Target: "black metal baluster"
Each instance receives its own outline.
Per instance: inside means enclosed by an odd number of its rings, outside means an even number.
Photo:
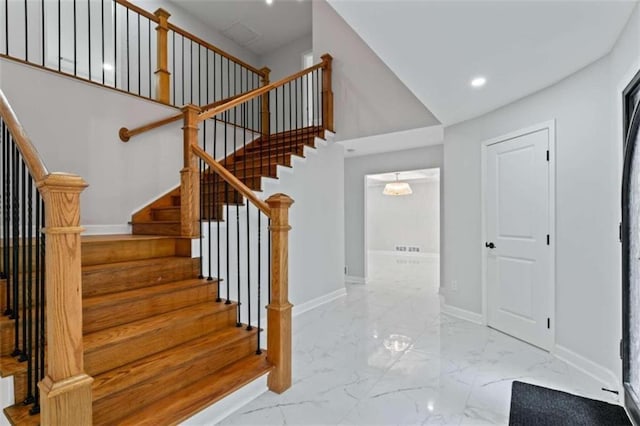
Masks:
[[[141,95],[141,49],[142,45],[140,37],[141,32],[140,29],[140,14],[137,14],[137,41],[138,45],[137,49],[138,55],[138,61],[137,65],[138,73],[138,95]]]
[[[22,346],[21,353],[18,360],[21,362],[27,361],[29,355],[27,348],[28,310],[26,284],[26,273],[27,269],[26,260],[27,260],[25,235],[26,237],[26,190],[27,180],[26,167],[21,155],[19,155],[20,167],[20,180],[21,184],[20,203],[22,207],[20,210],[21,220],[21,231],[19,241],[22,247],[21,278],[22,308]]]
[[[151,56],[152,58],[151,33],[151,20],[147,18],[148,26],[148,80],[149,98],[153,98],[152,89],[152,63]]]
[[[172,74],[171,74],[173,86],[173,98],[172,100],[174,105],[176,102],[176,85],[175,68],[176,52],[175,37],[175,33],[173,30],[172,35]]]
[[[10,318],[15,320],[14,325],[14,350],[11,355],[15,357],[20,356],[19,343],[20,330],[19,323],[20,310],[19,303],[19,273],[19,247],[18,243],[19,239],[19,199],[19,173],[17,148],[15,144],[12,144],[12,187],[12,220],[11,220],[13,236],[12,245],[12,260],[13,266],[12,270],[13,294],[13,299],[14,303],[13,310],[13,314]]]
[[[32,404],[34,401],[33,391],[38,382],[34,383],[33,361],[33,347],[32,345],[34,336],[33,329],[34,326],[33,319],[34,314],[32,310],[33,306],[33,253],[33,179],[29,174],[28,181],[27,204],[27,215],[28,222],[27,231],[27,266],[26,270],[27,282],[28,318],[27,316],[25,327],[28,331],[26,337],[26,352],[28,357],[27,368],[27,395],[23,403],[25,405]]]
[[[92,58],[91,43],[92,39],[91,28],[91,21],[90,6],[91,0],[87,0],[87,6],[88,28],[88,56],[89,80],[92,80]]]
[[[240,249],[240,229],[239,200],[235,200],[236,222],[236,257],[237,289],[238,306],[237,315],[237,327],[242,327],[241,320],[241,272]],[[233,153],[237,151],[237,132],[235,127],[233,131],[234,148]],[[237,107],[233,107],[234,122],[237,122]],[[234,162],[234,176],[237,168]],[[234,82],[234,92],[236,88],[235,81]],[[238,193],[235,189],[233,193]]]
[[[73,32],[74,60],[74,76],[77,76],[77,15],[77,9],[76,0],[73,0]]]
[[[42,62],[41,64],[44,68],[45,64],[45,57],[46,59],[45,52],[45,7],[44,0],[41,0],[41,46]]]
[[[217,264],[216,266],[217,296],[216,302],[221,302],[222,300],[220,296],[220,222],[222,218],[218,216],[222,211],[222,209],[218,207],[218,184],[217,173],[214,177],[213,184],[211,188],[210,195],[213,199],[211,206],[212,211],[215,215],[217,223]],[[213,157],[216,158],[217,150],[217,122],[214,116],[213,125],[214,129],[213,146]],[[209,221],[209,252],[210,254],[212,245],[211,240],[211,224]],[[213,280],[210,267],[210,272],[207,280]],[[214,92],[215,90],[215,79],[214,81]],[[215,55],[214,57],[214,66],[215,64]]]
[[[130,8],[126,8],[126,47],[127,79],[127,92],[130,92],[130,42],[129,38],[130,34],[129,9]]]
[[[225,304],[231,304],[230,297],[230,257],[229,259],[230,247],[229,241],[230,235],[230,229],[228,225],[226,228],[226,276],[226,300]],[[225,217],[228,222],[229,218],[229,187],[227,183],[223,181],[224,189],[224,200],[226,213]],[[224,128],[224,153],[223,155],[226,159],[227,153],[227,127],[225,123]],[[228,120],[228,111],[224,111],[224,122],[226,123]]]
[[[40,305],[44,303],[40,296],[40,290],[42,283],[39,272],[41,268],[40,243],[41,221],[41,205],[39,192],[36,189],[35,206],[35,291],[35,307],[34,312],[35,318],[34,331],[35,329],[34,344],[34,355],[33,359],[34,367],[35,392],[34,399],[35,404],[30,411],[31,415],[39,413],[39,390],[37,384],[40,377],[39,365],[40,367],[40,324],[43,319],[40,314]]]
[[[268,292],[267,296],[268,302],[269,305],[271,302],[271,218],[268,218],[268,233],[267,231],[268,239],[267,255],[268,263],[268,274],[267,278]]]
[[[117,20],[118,3],[114,1],[113,3],[114,7],[114,32],[113,37],[114,41],[113,52],[114,61],[113,65],[114,87],[116,88],[118,87],[117,82],[118,78],[117,69],[117,26],[118,18]]]
[[[28,23],[28,9],[27,7],[28,1],[24,0],[24,17],[25,39],[25,61],[28,62],[28,52],[29,48],[28,39],[29,28]]]
[[[9,12],[9,5],[8,0],[5,0],[5,53],[8,57],[9,55],[9,18],[8,20]]]
[[[40,311],[40,331],[39,335],[40,341],[39,351],[40,355],[39,377],[39,381],[45,378],[45,325],[46,321],[45,314],[45,306],[46,302],[45,295],[45,288],[46,284],[45,279],[46,262],[45,264],[46,250],[46,235],[42,232],[40,236],[41,250],[40,273],[40,280],[41,284],[40,289],[40,303],[38,307]],[[36,401],[32,410],[35,414],[40,412],[39,397],[39,388],[36,386]],[[46,225],[44,200],[41,200],[41,224],[42,230]]]
[[[61,41],[61,0],[58,0],[58,17],[57,15],[58,21],[58,71],[61,71],[61,60],[62,56]]]
[[[185,89],[185,78],[184,74],[185,70],[184,63],[184,36],[181,35],[182,43],[181,53],[182,63],[182,71],[181,75],[182,81],[181,89],[182,93],[182,105],[184,105]]]
[[[257,276],[257,343],[256,354],[259,355],[262,353],[261,348],[260,335],[261,337],[261,315],[262,311],[261,304],[261,278],[262,274],[261,263],[261,237],[262,233],[261,228],[261,220],[262,212],[258,209],[257,213],[258,217],[257,219],[258,223],[257,232]]]
[[[101,0],[101,65],[102,83],[104,86],[105,82],[105,34],[104,11],[104,0]]]
[[[9,151],[11,142],[9,136],[7,125],[2,121],[3,126],[2,133],[2,159],[3,169],[2,173],[3,185],[3,203],[2,207],[3,215],[3,259],[4,269],[2,278],[6,279],[6,306],[3,315],[7,316],[11,316],[13,312],[12,309],[13,304],[12,299],[12,294],[11,281],[10,277],[12,272],[10,264],[9,242],[10,236],[9,230],[10,216],[10,161],[9,163],[10,156]]]

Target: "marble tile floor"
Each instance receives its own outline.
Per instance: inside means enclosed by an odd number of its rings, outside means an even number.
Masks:
[[[494,330],[442,314],[437,289],[437,259],[422,259],[423,265],[402,263],[407,259],[379,259],[377,267],[385,276],[370,274],[371,282],[365,285],[348,285],[347,296],[294,318],[293,387],[281,395],[267,392],[222,421],[222,425],[486,425],[508,423],[511,383],[518,380],[550,387],[612,402],[611,395],[600,390],[601,384],[546,352]],[[407,271],[412,267],[417,275]]]

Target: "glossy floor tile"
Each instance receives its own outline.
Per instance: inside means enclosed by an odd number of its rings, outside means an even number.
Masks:
[[[512,380],[520,380],[605,400],[611,397],[601,391],[599,383],[546,352],[491,329],[441,314],[438,293],[438,259],[397,257],[373,254],[370,258],[370,284],[347,286],[348,296],[294,318],[293,355],[293,387],[282,395],[267,392],[224,420],[222,425],[418,425],[462,425],[507,424]]]

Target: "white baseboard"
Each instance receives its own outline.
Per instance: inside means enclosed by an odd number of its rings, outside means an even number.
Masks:
[[[364,277],[352,276],[346,275],[345,278],[345,283],[358,284],[366,284],[366,281]]]
[[[5,408],[10,406],[14,404],[14,392],[13,387],[14,381],[14,377],[7,377],[3,378],[0,378],[0,411]],[[3,414],[0,414],[0,426],[9,426],[10,424],[7,419]]]
[[[236,391],[195,415],[185,421],[180,425],[189,426],[196,426],[215,425],[219,423],[224,419],[255,399],[268,390],[267,383],[267,373],[252,382],[242,387]]]
[[[294,305],[292,313],[292,316],[295,317],[309,311],[322,305],[328,303],[341,297],[346,296],[346,288],[344,287],[337,290],[298,305]]]
[[[610,370],[565,347],[556,344],[552,352],[554,356],[593,378],[603,384],[604,387],[620,392],[619,396],[623,395],[622,385],[618,377]]]
[[[81,235],[98,235],[121,234],[131,234],[131,225],[127,224],[114,224],[112,225],[81,225],[85,230]]]
[[[446,304],[441,304],[441,312],[457,318],[469,321],[478,324],[483,325],[483,316],[480,314]]]

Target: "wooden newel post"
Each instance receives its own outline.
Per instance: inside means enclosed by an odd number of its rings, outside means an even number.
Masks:
[[[168,104],[170,103],[170,77],[171,75],[168,69],[168,33],[169,29],[168,22],[168,18],[172,15],[164,9],[161,8],[153,12],[158,19],[158,26],[156,27],[157,35],[157,68],[155,72],[156,78],[156,99],[161,102]]]
[[[183,138],[183,149],[184,163],[181,172],[181,236],[194,238],[200,235],[199,217],[200,193],[200,185],[198,165],[198,160],[192,150],[192,146],[198,144],[198,114],[201,112],[199,107],[192,105],[186,105],[182,109],[184,115]]]
[[[323,62],[323,80],[322,85],[323,106],[322,104],[323,111],[324,125],[325,129],[335,132],[334,125],[333,102],[332,79],[332,56],[329,54],[325,54],[320,57]]]
[[[46,242],[45,273],[47,361],[46,377],[40,383],[41,425],[92,425],[92,385],[93,379],[84,372],[83,357],[81,244],[80,234],[83,230],[80,226],[80,194],[87,185],[82,178],[74,175],[53,173],[48,175],[38,184],[45,204],[45,226]]]
[[[268,378],[268,388],[277,393],[282,393],[290,387],[292,382],[291,371],[292,346],[291,325],[292,305],[288,299],[288,234],[291,228],[289,224],[289,209],[293,202],[291,198],[284,194],[274,194],[266,200],[271,210],[271,223],[270,227],[271,235],[271,301],[267,307],[267,357],[274,367]]]
[[[262,136],[265,137],[270,135],[270,125],[269,94],[268,92],[261,96],[262,132]],[[270,84],[270,72],[271,70],[267,67],[265,67],[260,70],[262,75],[261,83],[263,87]]]

